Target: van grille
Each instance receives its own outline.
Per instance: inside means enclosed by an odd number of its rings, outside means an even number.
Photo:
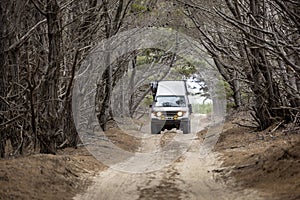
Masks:
[[[168,116],[172,116],[172,117],[178,114],[176,113],[179,111],[166,111],[166,115]]]

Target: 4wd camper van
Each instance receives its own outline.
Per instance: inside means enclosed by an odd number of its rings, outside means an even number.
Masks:
[[[153,103],[151,107],[151,134],[159,134],[161,130],[166,129],[176,128],[182,130],[184,134],[190,133],[191,127],[191,105],[189,102],[187,89],[185,81],[160,81],[156,82],[151,82],[151,88],[153,96]]]

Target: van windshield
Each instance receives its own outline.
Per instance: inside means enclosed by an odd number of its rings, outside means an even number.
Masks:
[[[184,96],[157,96],[155,104],[156,107],[182,107],[186,106],[186,104]]]

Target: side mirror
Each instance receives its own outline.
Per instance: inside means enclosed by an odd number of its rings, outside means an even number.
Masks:
[[[191,114],[192,112],[192,104],[188,104],[189,113]]]

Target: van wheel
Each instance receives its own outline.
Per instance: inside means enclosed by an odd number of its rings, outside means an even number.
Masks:
[[[162,129],[160,129],[155,125],[151,123],[151,134],[160,134],[161,130]]]
[[[188,122],[181,123],[181,129],[183,132],[183,134],[187,134],[190,133],[191,127],[189,120]]]

